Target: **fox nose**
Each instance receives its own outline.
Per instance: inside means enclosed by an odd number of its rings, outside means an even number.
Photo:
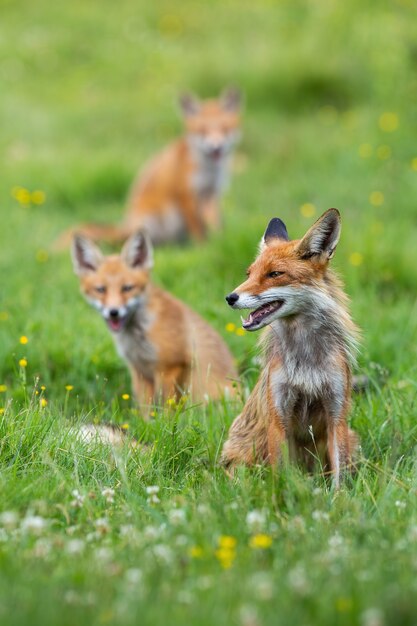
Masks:
[[[237,302],[239,298],[239,294],[232,292],[233,293],[228,294],[225,298],[227,302],[230,306],[232,306]]]
[[[114,319],[118,318],[119,314],[119,310],[115,308],[111,308],[113,309],[110,309],[109,314],[110,318]]]

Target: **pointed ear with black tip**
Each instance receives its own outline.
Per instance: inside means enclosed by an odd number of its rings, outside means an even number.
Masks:
[[[195,115],[199,112],[200,108],[200,102],[197,97],[190,93],[185,93],[180,96],[179,101],[180,110],[185,118]]]
[[[123,247],[121,254],[122,260],[130,267],[136,269],[142,268],[143,269],[151,269],[153,266],[153,248],[148,234],[144,231],[138,231],[127,240]]]
[[[242,96],[240,91],[237,88],[231,87],[223,91],[220,97],[222,107],[225,111],[232,112],[237,112],[241,109],[242,103]]]
[[[259,249],[261,251],[272,242],[279,240],[284,242],[289,241],[289,237],[286,226],[283,221],[279,218],[272,218],[269,223],[263,236],[260,243]]]
[[[76,275],[80,276],[97,271],[104,258],[102,253],[92,240],[79,234],[75,234],[72,241],[71,253],[74,271]]]
[[[339,240],[341,231],[341,216],[337,209],[333,208],[326,211],[313,225],[302,239],[298,247],[298,253],[301,258],[306,259],[315,256],[323,256],[325,260],[331,259],[333,255]]]

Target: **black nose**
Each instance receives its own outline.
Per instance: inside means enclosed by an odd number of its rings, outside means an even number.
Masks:
[[[109,314],[111,318],[117,318],[119,316],[119,312],[118,309],[113,309],[115,308],[111,309],[110,308]]]
[[[228,294],[225,298],[227,302],[230,306],[232,306],[237,302],[239,298],[239,294],[232,292],[233,293]]]

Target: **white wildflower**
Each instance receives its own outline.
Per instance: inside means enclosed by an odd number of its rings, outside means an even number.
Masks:
[[[264,511],[256,509],[247,513],[246,519],[246,523],[248,528],[251,532],[257,532],[262,531],[264,527],[266,522],[266,516]]]
[[[112,559],[113,555],[113,551],[110,548],[106,547],[100,547],[95,551],[95,555],[97,560],[103,562],[108,562]]]
[[[402,510],[406,508],[406,502],[398,500],[395,501],[395,506],[400,510]]]
[[[81,539],[73,539],[69,541],[68,541],[66,545],[66,550],[68,554],[75,555],[81,554],[84,551],[85,547],[85,542]]]
[[[258,572],[252,576],[251,581],[251,587],[258,599],[263,600],[268,600],[272,598],[274,594],[274,587],[272,579],[270,575],[264,572]]]
[[[370,608],[366,610],[361,614],[361,622],[362,626],[383,626],[384,622],[384,618],[382,612],[377,608]]]
[[[191,605],[193,602],[193,597],[190,591],[186,590],[180,590],[177,596],[177,599],[179,603],[187,605]]]
[[[110,526],[108,521],[107,518],[100,518],[96,520],[95,519],[94,525],[96,529],[96,530],[99,534],[104,535],[110,532]]]
[[[0,524],[5,528],[10,530],[16,528],[17,524],[18,524],[19,518],[18,514],[14,511],[4,511],[4,512],[0,514]]]
[[[173,554],[171,548],[163,544],[158,544],[153,547],[153,552],[155,556],[158,560],[167,564],[171,563],[173,558]]]
[[[136,568],[131,568],[125,571],[125,579],[127,583],[128,584],[134,586],[132,585],[137,585],[141,583],[143,579],[143,573],[140,569]]]
[[[241,626],[258,626],[259,620],[257,609],[253,606],[247,605],[243,605],[240,609],[239,614]]]
[[[290,529],[300,533],[300,534],[304,534],[306,530],[306,524],[304,519],[301,515],[297,515],[291,520],[289,520],[289,523]]]
[[[204,516],[208,515],[210,511],[209,507],[205,504],[199,504],[197,507],[197,513],[200,515]]]
[[[147,486],[146,488],[146,492],[149,496],[158,494],[160,490],[160,487],[156,485],[152,485],[154,486]]]
[[[115,490],[111,488],[104,488],[101,492],[101,494],[106,500],[109,504],[114,502]]]
[[[189,540],[188,536],[187,536],[183,534],[177,536],[175,541],[175,545],[179,547],[183,547],[189,544]]]
[[[75,489],[72,492],[73,499],[70,504],[73,508],[81,508],[83,505],[85,500],[85,496],[81,494],[80,494],[79,490]]]
[[[291,588],[300,595],[304,595],[308,594],[310,587],[309,583],[304,567],[300,564],[299,564],[291,570],[288,575],[288,582]]]
[[[186,515],[184,510],[182,509],[172,509],[168,514],[168,518],[171,524],[176,526],[179,525],[183,524],[186,520]]]
[[[51,551],[52,548],[51,543],[49,540],[43,538],[37,540],[33,548],[33,552],[32,553],[34,557],[39,558],[44,558],[48,556]]]
[[[47,520],[40,516],[31,515],[27,515],[21,522],[21,528],[22,532],[35,535],[40,535],[46,529],[47,525]]]
[[[199,577],[196,581],[196,585],[198,589],[205,590],[210,589],[213,585],[213,581],[212,577],[207,575],[208,576],[203,576]]]
[[[161,533],[160,528],[154,526],[148,525],[143,530],[143,532],[145,539],[150,540],[155,540],[159,538]]]
[[[136,535],[136,528],[131,524],[127,524],[125,525],[121,525],[119,530],[120,534],[121,537],[125,538],[129,538]]]
[[[312,518],[314,521],[321,522],[327,522],[329,519],[329,514],[326,512],[318,510],[316,510],[312,512]]]

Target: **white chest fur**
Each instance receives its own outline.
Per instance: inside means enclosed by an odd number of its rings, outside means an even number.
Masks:
[[[148,379],[153,377],[157,360],[157,352],[156,348],[149,339],[148,330],[152,322],[148,319],[143,319],[137,315],[128,326],[119,333],[114,335],[114,339],[118,353],[124,359],[139,372]]]
[[[206,155],[196,155],[196,166],[192,176],[192,187],[199,196],[218,196],[224,190],[227,185],[229,177],[229,167],[230,157],[226,155],[216,159]]]

